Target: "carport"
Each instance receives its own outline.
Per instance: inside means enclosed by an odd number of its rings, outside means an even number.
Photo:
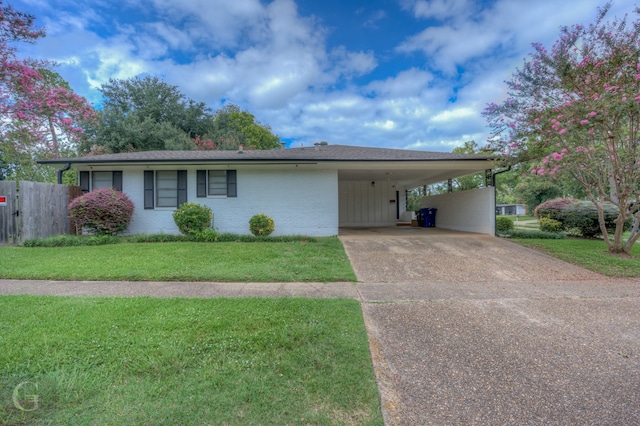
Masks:
[[[334,164],[338,171],[339,201],[339,227],[390,227],[395,225],[407,208],[407,191],[416,188],[480,172],[488,175],[489,184],[484,188],[423,198],[422,207],[437,208],[437,227],[445,229],[490,234],[494,234],[495,224],[495,189],[491,185],[491,175],[494,165],[492,156],[373,148],[355,148],[357,152],[345,153],[345,160]],[[348,147],[331,146],[332,149]],[[324,145],[318,149],[326,149]]]

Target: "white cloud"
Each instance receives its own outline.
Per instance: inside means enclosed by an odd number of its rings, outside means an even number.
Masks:
[[[349,46],[350,40],[334,42],[341,28],[331,26],[331,33],[318,18],[301,16],[294,0],[261,1],[257,0],[127,0],[116,5],[108,0],[89,0],[81,9],[69,0],[23,0],[49,11],[48,36],[28,51],[59,61],[64,75],[81,94],[99,99],[96,89],[110,78],[127,79],[147,72],[177,86],[188,96],[218,109],[224,101],[235,103],[254,114],[262,122],[270,124],[278,135],[307,144],[321,139],[334,143],[448,151],[470,139],[482,145],[487,131],[481,112],[487,103],[505,98],[504,82],[530,50],[530,42],[539,41],[549,45],[558,37],[560,24],[589,23],[595,15],[598,0],[581,0],[577,2],[497,0],[484,7],[470,0],[400,0],[412,22],[423,25],[400,44],[394,52]],[[395,10],[378,10],[366,16],[361,8],[357,28],[370,34],[388,24]],[[121,8],[120,15],[100,13]],[[404,69],[396,66],[410,57]]]
[[[429,83],[434,79],[431,73],[413,68],[410,69],[400,72],[397,76],[388,78],[382,81],[375,81],[369,84],[365,90],[373,93],[379,96],[392,97],[405,97],[418,96],[428,89]]]
[[[413,6],[413,11],[416,17],[421,18],[433,18],[442,20],[456,17],[458,18],[463,16],[466,17],[473,13],[476,8],[475,6],[475,2],[467,0],[432,0],[428,1],[424,0],[417,0]]]

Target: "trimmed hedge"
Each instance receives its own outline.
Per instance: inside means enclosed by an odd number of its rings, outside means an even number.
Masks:
[[[257,214],[252,217],[249,222],[249,229],[251,233],[255,236],[268,236],[274,231],[275,227],[274,222],[272,218],[267,216],[263,213]]]
[[[591,201],[584,201],[568,198],[560,198],[547,201],[536,207],[534,213],[540,220],[541,230],[543,226],[543,220],[552,220],[560,222],[562,230],[574,233],[576,229],[579,230],[582,236],[588,238],[593,238],[601,234],[597,208]],[[610,233],[615,230],[615,221],[619,215],[619,211],[617,207],[610,203],[604,203],[603,210],[606,228]],[[551,222],[544,222],[552,227]]]
[[[174,211],[173,216],[174,221],[181,233],[185,235],[202,233],[210,227],[213,216],[212,210],[208,207],[192,202],[187,202],[182,204]]]
[[[514,229],[514,223],[512,219],[507,217],[501,216],[497,217],[496,218],[496,228],[497,232],[502,233],[506,233]]]
[[[567,235],[563,232],[549,232],[534,230],[514,230],[506,235],[512,238],[529,239],[566,239]]]
[[[562,231],[563,227],[561,222],[557,220],[545,217],[541,217],[539,221],[540,230],[546,232],[558,232]]]

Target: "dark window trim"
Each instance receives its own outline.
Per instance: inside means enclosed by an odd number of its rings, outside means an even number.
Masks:
[[[188,201],[188,194],[187,190],[188,184],[188,170],[165,170],[168,171],[176,172],[177,185],[176,194],[176,198],[177,206],[157,206],[156,198],[157,196],[156,192],[157,188],[154,180],[157,178],[157,171],[151,170],[144,170],[144,209],[165,208],[176,208]]]
[[[197,198],[203,198],[208,196],[215,197],[224,197],[224,195],[208,195],[208,174],[209,170],[196,170],[197,188]],[[227,182],[226,197],[229,198],[237,198],[237,170],[226,170],[226,178]]]
[[[154,209],[155,191],[154,185],[155,181],[154,171],[144,170],[144,209]]]

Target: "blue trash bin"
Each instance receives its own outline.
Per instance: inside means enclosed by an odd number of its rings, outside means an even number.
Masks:
[[[430,209],[424,209],[427,210],[425,218],[425,227],[435,227],[435,220],[437,209],[433,208],[428,208]]]
[[[429,208],[422,208],[419,210],[418,221],[418,226],[423,227],[427,227],[428,214]]]

